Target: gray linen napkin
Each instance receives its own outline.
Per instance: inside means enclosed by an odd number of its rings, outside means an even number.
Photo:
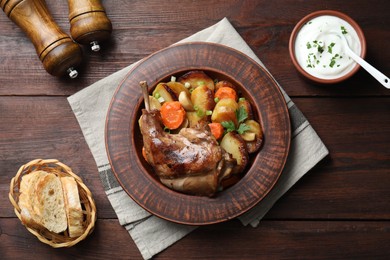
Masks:
[[[144,259],[149,259],[166,248],[182,238],[197,227],[176,224],[161,219],[147,212],[139,206],[129,197],[116,180],[111,170],[106,152],[104,137],[105,120],[110,101],[116,88],[134,65],[133,64],[99,81],[69,97],[68,100],[82,130],[83,134],[96,162],[101,180],[108,198],[118,217],[120,224],[125,227],[139,249]],[[292,128],[292,137],[291,148],[285,168],[279,180],[273,189],[260,204],[243,215],[238,219],[245,225],[251,224],[254,228],[258,225],[260,220],[279,198],[290,188],[306,173],[323,158],[327,155],[328,151],[310,124],[284,91],[282,90],[289,110]],[[214,25],[199,32],[181,41],[181,42],[202,41],[220,43],[236,49],[246,54],[255,60],[262,66],[264,66],[226,18]]]

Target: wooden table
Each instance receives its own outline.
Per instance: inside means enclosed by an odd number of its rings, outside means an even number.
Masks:
[[[112,1],[103,1],[114,28],[111,40],[102,46],[102,51],[98,53],[87,51],[79,76],[76,80],[54,78],[45,72],[32,45],[22,31],[1,12],[0,19],[0,259],[140,259],[141,255],[125,229],[121,227],[102,187],[93,158],[67,101],[68,96],[144,57],[227,17],[309,120],[330,151],[330,155],[314,168],[277,202],[265,217],[258,228],[244,227],[237,221],[201,227],[158,255],[155,259],[209,259],[277,259],[281,258],[334,259],[342,258],[381,259],[390,257],[390,91],[384,88],[362,69],[351,79],[341,84],[332,86],[316,86],[305,81],[295,71],[288,53],[288,42],[291,31],[300,18],[315,10],[332,9],[344,12],[354,18],[363,29],[368,43],[367,60],[386,74],[390,76],[390,5],[387,0],[375,1],[362,0],[346,1],[247,1],[237,0],[177,1]],[[93,193],[98,209],[98,219],[93,234],[84,241],[71,248],[54,249],[38,241],[18,220],[8,199],[9,183],[20,166],[35,158],[56,158],[67,164],[82,177]],[[54,18],[65,31],[69,32],[67,1],[48,1],[48,6]]]

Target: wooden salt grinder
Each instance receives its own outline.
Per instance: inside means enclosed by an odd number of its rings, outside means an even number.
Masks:
[[[112,29],[112,25],[106,14],[103,6],[99,0],[68,0],[69,11],[70,31],[72,38],[77,42],[81,44],[86,45],[90,44],[93,51],[99,51],[100,47],[99,42],[107,40],[110,36]]]
[[[47,72],[55,76],[62,76],[67,73],[72,78],[77,77],[78,73],[74,68],[82,62],[82,51],[79,45],[72,40],[69,35],[63,32],[55,22],[49,13],[45,0],[0,0],[0,5],[7,16],[25,32],[32,42],[41,61]]]

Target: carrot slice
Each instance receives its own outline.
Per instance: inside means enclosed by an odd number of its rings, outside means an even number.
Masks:
[[[148,162],[147,157],[145,147],[142,147],[142,155],[146,162],[147,160]]]
[[[217,140],[221,138],[223,136],[224,130],[224,129],[221,123],[215,122],[208,124],[210,128],[211,132]]]
[[[185,118],[186,113],[179,101],[171,101],[169,102],[165,102],[160,109],[160,112],[163,124],[168,128],[172,130],[179,128],[180,126],[183,122]]]
[[[233,99],[237,101],[237,95],[236,91],[232,88],[228,87],[220,87],[215,93],[215,98],[218,98],[220,100],[226,98],[228,98]]]

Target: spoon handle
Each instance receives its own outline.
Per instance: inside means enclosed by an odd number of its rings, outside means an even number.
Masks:
[[[371,65],[359,56],[352,51],[351,49],[347,48],[346,49],[347,51],[349,56],[353,59],[362,67],[368,72],[376,79],[385,87],[388,89],[390,89],[390,79],[385,75]]]

